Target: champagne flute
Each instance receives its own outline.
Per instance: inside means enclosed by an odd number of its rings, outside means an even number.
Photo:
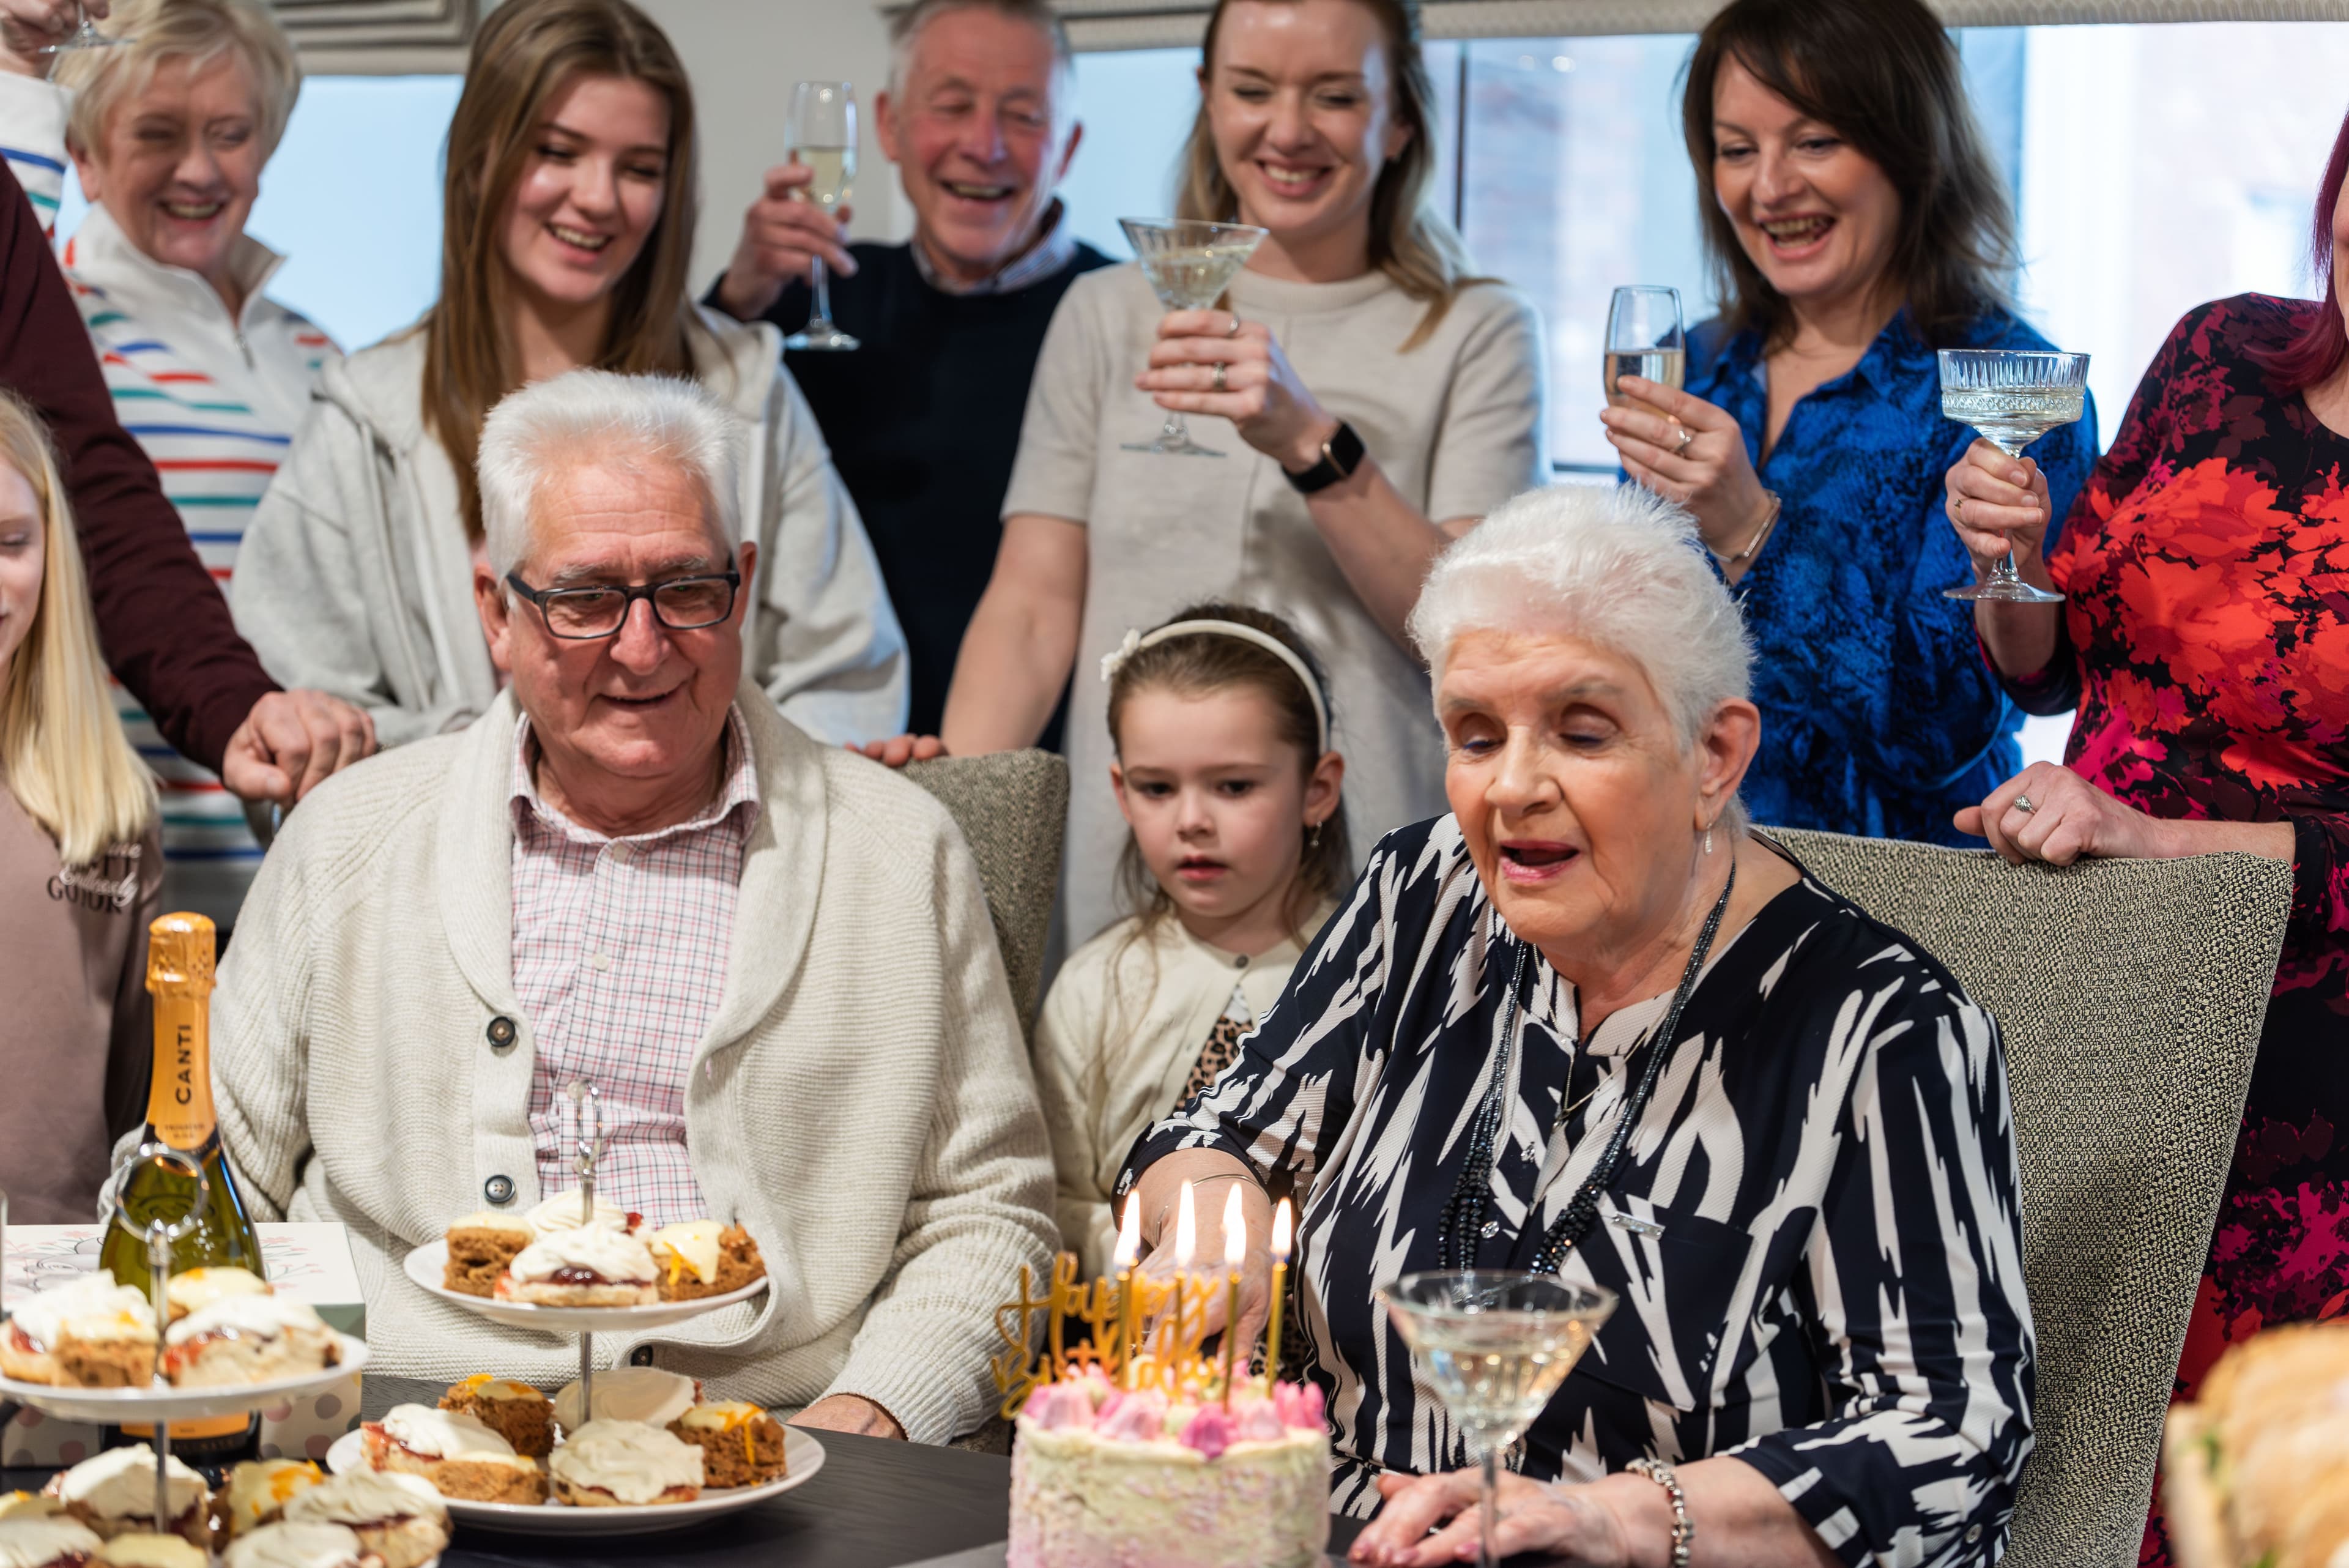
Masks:
[[[1123,219],[1119,221],[1154,291],[1167,311],[1211,309],[1267,234],[1266,229],[1246,225],[1191,220],[1163,221]],[[1182,413],[1169,410],[1154,441],[1123,444],[1123,450],[1173,455],[1220,457],[1225,453],[1193,442]]]
[[[1685,335],[1680,297],[1675,288],[1657,286],[1626,286],[1614,289],[1608,317],[1603,371],[1605,398],[1610,406],[1621,407],[1630,400],[1617,389],[1619,377],[1631,374],[1675,389],[1683,388],[1685,374]]]
[[[2050,430],[2083,417],[2089,355],[2048,351],[1990,349],[1939,351],[1942,413],[1947,418],[1968,426],[2011,457],[2014,457]],[[2012,547],[1987,581],[1946,589],[1943,596],[1957,600],[1988,600],[2015,603],[2061,603],[2063,596],[2038,588],[2020,579]]]
[[[78,26],[73,34],[57,43],[42,47],[37,52],[46,55],[54,55],[87,49],[109,47],[131,41],[127,38],[107,35],[98,31],[89,16],[86,6],[77,6]]]
[[[856,113],[852,84],[840,81],[800,81],[792,89],[786,125],[788,161],[811,168],[814,177],[801,193],[830,217],[849,196],[856,168],[857,148]],[[820,254],[810,259],[813,312],[802,330],[785,338],[785,348],[797,350],[843,351],[858,349],[861,341],[838,328],[830,318],[827,271]]]
[[[1414,1365],[1435,1387],[1482,1469],[1479,1545],[1481,1568],[1495,1568],[1497,1456],[1530,1427],[1615,1308],[1618,1297],[1603,1286],[1571,1284],[1549,1274],[1466,1270],[1409,1274],[1375,1293],[1413,1355]]]

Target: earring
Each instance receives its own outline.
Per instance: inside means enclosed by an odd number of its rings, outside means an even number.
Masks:
[[[1709,826],[1705,828],[1702,843],[1702,853],[1709,857],[1713,851],[1713,827]]]
[[[1309,852],[1318,851],[1320,840],[1322,824],[1316,822],[1309,826],[1306,835],[1306,847]]]

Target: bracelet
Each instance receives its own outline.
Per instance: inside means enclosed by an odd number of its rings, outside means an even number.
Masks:
[[[1764,490],[1770,507],[1764,519],[1744,547],[1733,555],[1725,555],[1716,550],[1712,552],[1724,566],[1736,566],[1749,560],[1758,552],[1773,531],[1781,514],[1783,502],[1776,493]]]
[[[1643,1458],[1632,1461],[1625,1467],[1626,1473],[1637,1474],[1653,1481],[1666,1490],[1673,1515],[1671,1568],[1689,1568],[1695,1531],[1687,1510],[1684,1491],[1672,1468],[1659,1460]]]

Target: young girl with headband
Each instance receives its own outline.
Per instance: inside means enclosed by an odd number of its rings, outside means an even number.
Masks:
[[[1345,761],[1330,747],[1330,715],[1322,671],[1297,632],[1277,615],[1210,602],[1188,608],[1148,634],[1132,631],[1102,662],[1115,796],[1130,827],[1117,877],[1127,916],[1072,954],[1056,978],[1039,1023],[1035,1059],[1058,1165],[1057,1215],[1066,1246],[1081,1254],[1088,1274],[1109,1272],[1116,1236],[1111,1189],[1136,1136],[1215,1078],[1237,1054],[1238,1043],[1283,990],[1291,970],[1353,875],[1341,791]]]

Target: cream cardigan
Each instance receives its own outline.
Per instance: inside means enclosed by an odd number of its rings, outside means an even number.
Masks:
[[[1046,1269],[1054,1247],[1047,1137],[972,856],[945,810],[922,790],[864,758],[812,742],[747,681],[737,699],[750,734],[763,806],[748,845],[726,992],[691,1070],[686,1120],[697,1178],[715,1217],[745,1224],[763,1250],[772,1284],[766,1295],[645,1338],[598,1336],[600,1362],[657,1343],[656,1364],[714,1382],[717,1396],[794,1407],[841,1392],[877,1401],[917,1440],[937,1442],[978,1427],[991,1406],[992,1306],[1011,1294],[1021,1264]],[[534,1044],[511,985],[509,771],[518,715],[509,691],[470,729],[386,753],[328,781],[294,814],[265,860],[222,968],[214,1011],[214,1075],[222,1136],[257,1216],[347,1224],[368,1307],[367,1334],[379,1372],[439,1380],[487,1371],[551,1386],[576,1374],[569,1342],[497,1326],[435,1301],[404,1278],[399,1260],[484,1201],[485,1181],[510,1178],[518,1211],[539,1199],[528,1110]],[[486,1032],[494,1018],[512,1018],[519,1036],[501,1052]]]
[[[1216,1023],[1237,988],[1258,1020],[1280,996],[1303,950],[1288,941],[1252,959],[1225,951],[1192,937],[1175,919],[1161,921],[1145,940],[1127,942],[1135,921],[1123,919],[1071,954],[1056,977],[1037,1024],[1036,1067],[1057,1167],[1056,1211],[1063,1247],[1081,1255],[1085,1279],[1109,1273],[1117,1233],[1112,1196],[1127,1155],[1141,1133],[1173,1112]],[[1333,906],[1318,910],[1306,923],[1309,937],[1325,921]]]

